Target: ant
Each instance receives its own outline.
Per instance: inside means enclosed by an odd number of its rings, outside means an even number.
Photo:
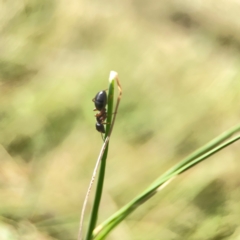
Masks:
[[[118,88],[119,93],[116,104],[113,119],[112,119],[110,128],[107,135],[103,140],[104,142],[97,160],[93,173],[87,192],[84,201],[80,219],[80,223],[78,236],[78,240],[82,240],[83,239],[82,234],[83,236],[83,223],[86,207],[90,192],[96,176],[97,172],[97,170],[105,152],[109,142],[110,138],[114,125],[116,117],[116,115],[120,102],[122,95],[122,90],[120,82],[118,78],[118,74],[116,72],[112,71],[111,70],[109,78],[109,82],[116,80]],[[105,90],[102,90],[96,94],[95,98],[92,99],[95,105],[95,107],[94,111],[98,111],[100,112],[95,115],[96,119],[96,130],[102,134],[105,133],[105,129],[104,124],[108,124],[105,121],[107,117],[106,104],[107,106],[107,98],[108,100],[107,94]],[[102,137],[103,139],[103,134]]]
[[[107,94],[105,90],[102,90],[96,94],[95,98],[92,99],[95,105],[95,107],[94,111],[98,111],[100,112],[95,115],[97,121],[95,127],[96,125],[96,130],[101,133],[105,133],[105,129],[103,124],[107,124],[103,121],[105,121],[107,117],[106,107],[107,103]]]

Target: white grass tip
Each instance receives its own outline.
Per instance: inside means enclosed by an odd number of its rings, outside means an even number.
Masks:
[[[118,75],[118,73],[114,71],[110,71],[109,80],[110,83],[115,80]]]

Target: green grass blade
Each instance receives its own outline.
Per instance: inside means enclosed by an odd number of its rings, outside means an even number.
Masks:
[[[240,131],[240,125],[236,125],[236,126],[223,133],[217,137],[212,140],[211,141],[195,151],[187,157],[182,161],[174,166],[161,176],[161,178],[164,176],[166,176],[174,172],[186,164],[190,162],[194,159],[198,157],[212,149],[217,146],[221,143],[228,139],[233,135]],[[155,183],[154,181],[153,186]],[[158,182],[158,180],[155,181]]]
[[[133,211],[156,193],[161,185],[168,181],[175,176],[180,174],[204,160],[226,147],[240,139],[240,136],[238,136],[225,142],[221,144],[220,143],[224,141],[235,133],[240,130],[240,126],[236,126],[213,140],[195,152],[165,173],[159,178],[146,190],[118,211],[112,216],[94,230],[94,235],[96,240],[104,239],[107,234]]]
[[[98,180],[96,190],[95,197],[92,210],[88,229],[87,233],[86,240],[91,240],[92,238],[92,233],[96,225],[97,220],[98,216],[99,207],[101,199],[104,181],[105,173],[106,162],[108,153],[108,148],[109,142],[108,144],[109,137],[108,139],[111,128],[113,111],[114,93],[114,79],[110,79],[108,91],[108,96],[107,113],[107,117],[106,132],[104,138],[107,142],[104,142],[108,145],[104,148],[104,152],[101,161]]]

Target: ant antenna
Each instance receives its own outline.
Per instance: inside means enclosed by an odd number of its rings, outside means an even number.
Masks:
[[[101,161],[106,148],[110,139],[110,138],[114,125],[118,109],[122,96],[122,89],[118,76],[117,72],[113,71],[110,72],[109,81],[111,82],[114,80],[116,80],[118,88],[119,93],[118,95],[117,102],[115,108],[111,126],[107,136],[105,138],[105,142],[104,140],[103,133],[102,136],[104,142],[95,165],[91,180],[85,197],[81,214],[80,221],[80,225],[79,229],[78,240],[82,240],[83,239],[82,234],[83,236],[83,230],[82,232],[83,227],[83,223],[86,207],[87,203],[90,193],[92,187],[97,173],[97,170]]]

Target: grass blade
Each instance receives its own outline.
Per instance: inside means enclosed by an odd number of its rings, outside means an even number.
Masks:
[[[90,221],[87,233],[86,239],[88,240],[92,239],[92,233],[94,228],[95,228],[98,216],[99,207],[101,199],[104,181],[106,162],[108,151],[108,146],[110,138],[114,125],[116,117],[122,94],[122,90],[118,76],[117,72],[111,71],[109,79],[108,97],[107,112],[107,117],[106,132],[104,137],[104,141],[93,172],[92,178],[90,182],[84,202],[81,214],[80,220],[80,224],[78,238],[80,240],[82,240],[83,230],[83,223],[85,211],[89,195],[94,181],[96,176],[98,167],[100,163],[101,163],[95,196],[93,207],[91,214]],[[114,80],[116,80],[119,92],[114,114],[113,112],[114,92]]]
[[[152,184],[151,183],[150,187],[118,211],[112,216],[94,230],[94,239],[99,240],[105,238],[110,231],[122,221],[132,212],[150,198],[157,193],[158,189],[165,183],[170,180],[174,177],[184,172],[204,160],[226,147],[240,139],[240,136],[237,136],[227,141],[225,140],[227,139],[240,130],[240,125],[237,126],[222,134],[204,146],[199,149],[169,170],[165,173]]]

